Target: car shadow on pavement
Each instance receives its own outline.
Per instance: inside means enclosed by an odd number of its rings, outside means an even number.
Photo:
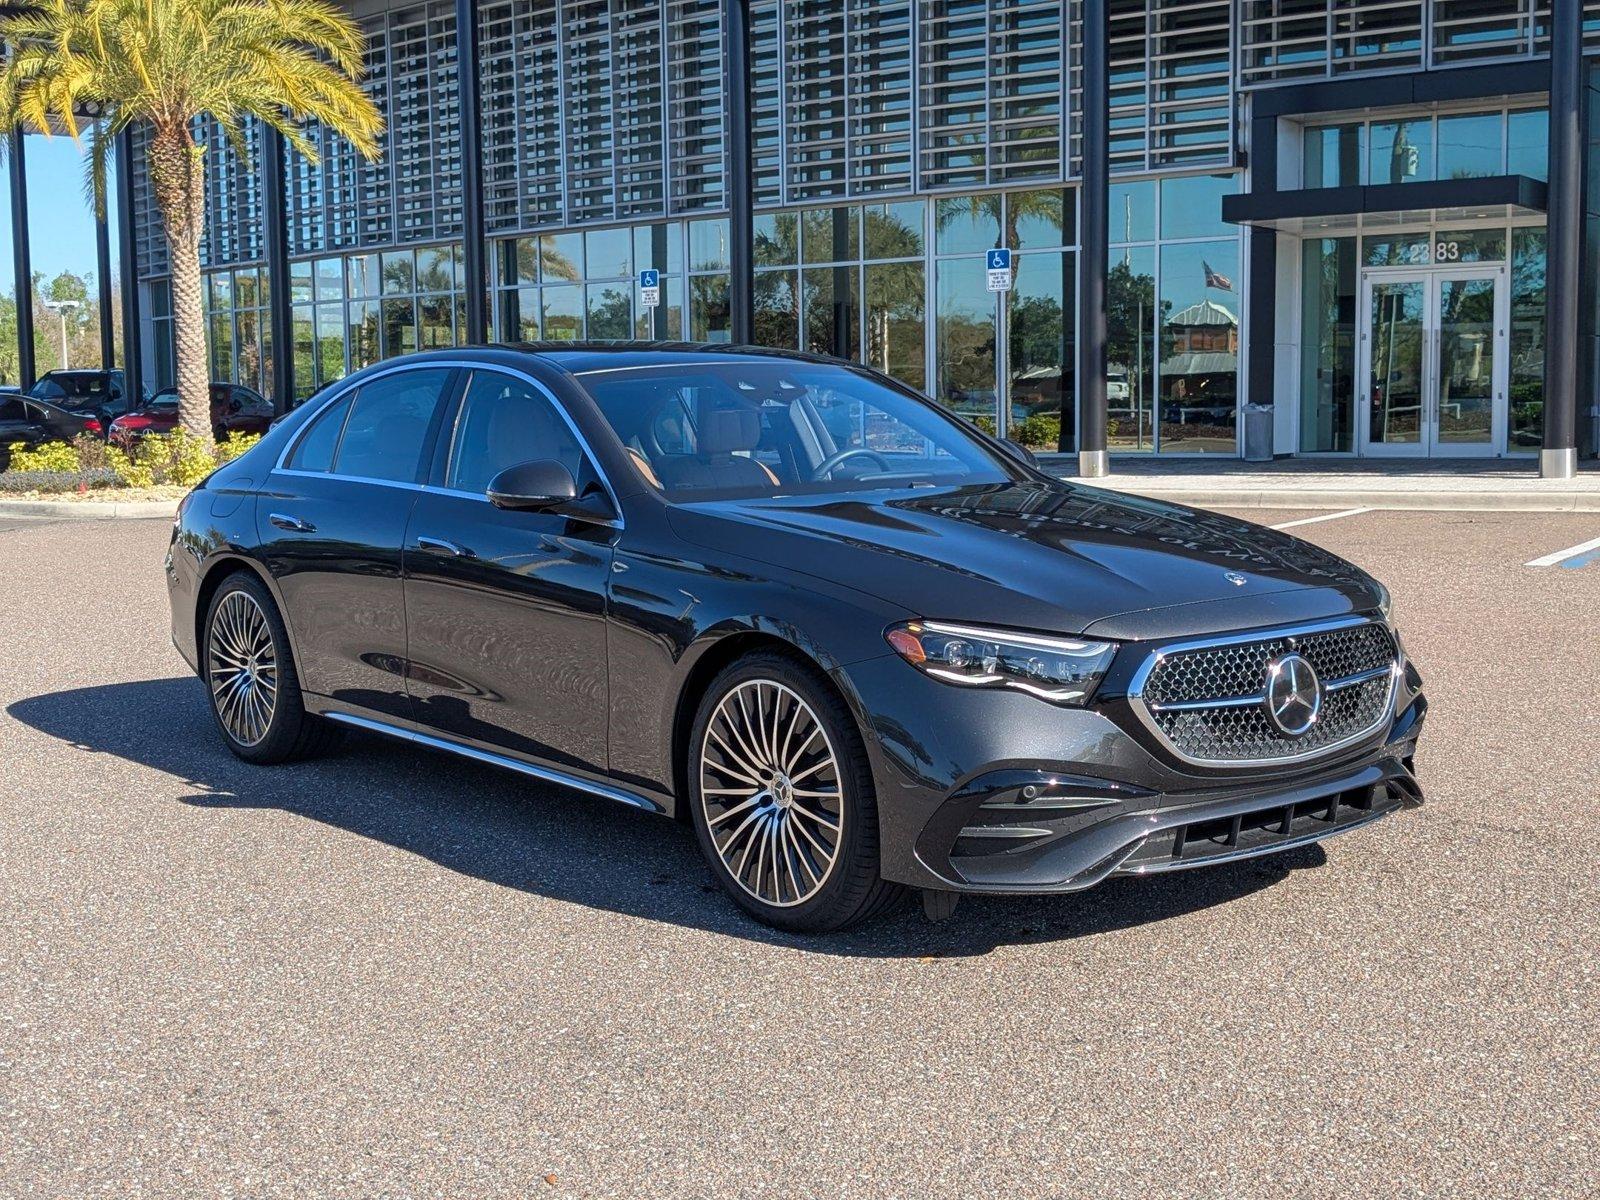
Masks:
[[[477,879],[557,900],[809,951],[851,956],[960,958],[1015,943],[1064,941],[1172,918],[1248,896],[1300,869],[1322,866],[1327,859],[1319,846],[1200,871],[1142,879],[1117,879],[1085,893],[1059,897],[965,897],[950,921],[930,925],[916,903],[858,929],[824,937],[797,937],[766,928],[745,917],[716,886],[686,826],[561,788],[544,786],[505,771],[368,735],[352,735],[339,750],[313,761],[271,768],[245,765],[224,748],[195,679],[171,678],[67,690],[17,701],[6,710],[13,719],[71,745],[75,752],[113,755],[188,781],[181,802],[210,810],[275,809],[366,837]]]

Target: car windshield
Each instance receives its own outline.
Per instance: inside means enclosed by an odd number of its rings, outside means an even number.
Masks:
[[[581,373],[580,379],[647,481],[674,499],[826,493],[1003,482],[1014,477],[1010,466],[943,412],[869,376],[843,367],[777,359],[695,362],[644,369],[605,369]]]
[[[156,394],[152,399],[148,407],[159,409],[177,409],[179,402],[178,394],[174,391],[163,391]]]

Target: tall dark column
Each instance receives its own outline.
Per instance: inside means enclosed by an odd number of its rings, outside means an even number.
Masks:
[[[134,230],[133,154],[131,131],[125,129],[116,137],[116,182],[117,190],[119,266],[123,333],[123,366],[130,394],[137,399],[142,393],[143,382],[142,363],[142,335],[138,299],[138,277]]]
[[[665,272],[669,263],[668,228],[665,224],[656,224],[651,228],[652,267]],[[668,338],[668,313],[671,304],[670,291],[666,302],[653,309],[653,320],[650,335],[653,339],[664,340]],[[683,286],[683,280],[669,280],[668,288],[674,291]],[[681,328],[678,337],[685,336]]]
[[[100,202],[103,198],[97,197],[97,210],[95,214],[99,331],[102,368],[109,370],[114,367],[116,343],[113,314],[114,297],[112,289],[110,239],[107,206]]]
[[[1271,406],[1274,402],[1276,323],[1277,237],[1274,228],[1254,227],[1248,231],[1249,305],[1246,339],[1247,394],[1250,404]],[[1277,148],[1277,120],[1271,116],[1252,121],[1250,144],[1251,191],[1258,194],[1278,191]]]
[[[270,389],[274,411],[281,415],[294,404],[294,328],[288,253],[288,212],[283,139],[279,131],[263,125],[259,168],[262,173],[264,210],[263,233],[269,302],[269,325],[272,348]]]
[[[1083,7],[1083,49],[1082,178],[1080,248],[1078,259],[1082,369],[1079,374],[1078,475],[1096,478],[1108,474],[1107,423],[1109,203],[1109,124],[1108,31],[1106,0],[1085,0]]]
[[[1582,30],[1583,6],[1581,0],[1554,0],[1551,30],[1545,368],[1541,475],[1548,478],[1572,478],[1576,472],[1576,442],[1579,381],[1581,274],[1584,221],[1583,172],[1585,99],[1582,75]]]
[[[723,0],[722,8],[727,64],[728,143],[726,188],[730,217],[730,334],[733,344],[753,344],[754,287],[753,170],[752,144],[749,0]]]
[[[9,176],[13,230],[14,268],[17,320],[19,383],[23,391],[29,390],[35,381],[34,332],[29,226],[26,181],[25,136],[19,127],[12,133],[9,160]]]
[[[466,327],[466,339],[469,344],[481,344],[487,340],[488,319],[487,306],[486,228],[484,206],[482,146],[482,119],[479,82],[480,78],[479,30],[476,0],[456,0],[458,93],[461,150],[463,218],[462,223]]]

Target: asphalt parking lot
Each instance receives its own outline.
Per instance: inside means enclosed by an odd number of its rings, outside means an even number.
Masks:
[[[161,521],[0,522],[0,1190],[0,1195],[1071,1196],[1576,1196],[1600,1194],[1600,752],[1600,561],[1523,564],[1600,536],[1594,515],[1367,512],[1299,526],[1293,532],[1349,556],[1391,584],[1406,645],[1426,676],[1434,705],[1419,762],[1427,806],[1308,851],[1186,875],[1116,882],[1075,898],[965,902],[937,927],[912,910],[834,940],[798,941],[750,924],[712,886],[686,830],[648,816],[382,741],[354,738],[333,758],[289,768],[249,769],[223,751],[195,682],[168,644]],[[1252,512],[1249,519],[1284,523],[1320,514]]]

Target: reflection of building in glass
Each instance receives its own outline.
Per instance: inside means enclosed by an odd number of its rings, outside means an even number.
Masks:
[[[1082,156],[1080,5],[1003,1],[820,0],[804,7],[752,0],[752,175],[732,179],[721,0],[615,0],[607,6],[480,0],[478,78],[491,335],[497,339],[653,338],[721,342],[731,339],[729,196],[743,187],[755,198],[753,328],[756,342],[858,360],[1041,452],[1077,448],[1084,315],[1078,298]],[[1107,442],[1113,452],[1238,454],[1242,403],[1272,405],[1275,454],[1526,453],[1540,448],[1544,423],[1545,219],[1552,17],[1529,0],[1387,4],[1380,23],[1352,22],[1347,1],[1152,0],[1111,5]],[[447,0],[364,0],[355,10],[369,40],[368,83],[389,121],[384,162],[370,165],[313,129],[323,159],[263,162],[265,140],[250,126],[239,149],[206,130],[208,324],[214,373],[266,388],[271,362],[267,246],[276,235],[288,248],[294,392],[298,397],[377,360],[465,337],[464,208],[455,5]],[[137,145],[133,147],[129,276],[139,279],[146,385],[166,383],[172,370],[165,248]],[[1473,351],[1470,386],[1460,359],[1432,361],[1448,318],[1432,302],[1442,270],[1480,268],[1502,320]],[[1369,341],[1391,270],[1427,276],[1415,330],[1376,350]],[[1013,291],[1000,298],[986,288],[984,251],[1004,245],[1014,251]],[[284,170],[288,197],[283,229],[265,228],[264,166]],[[641,307],[637,274],[660,271],[660,307]]]

